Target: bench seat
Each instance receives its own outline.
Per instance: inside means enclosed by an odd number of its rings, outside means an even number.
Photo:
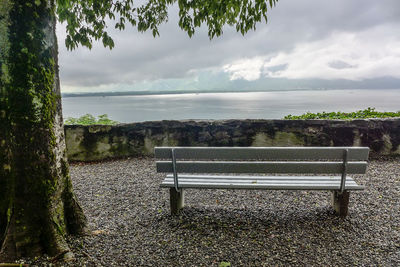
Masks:
[[[359,186],[349,174],[365,174],[368,162],[369,147],[363,147],[156,147],[155,152],[157,172],[167,174],[161,183],[160,187],[169,188],[170,198],[171,214],[176,215],[184,206],[184,197],[186,189],[248,189],[271,190],[326,190],[332,193],[331,203],[338,216],[344,217],[348,214],[349,191],[363,190],[364,186]]]
[[[187,189],[194,189],[198,188],[209,189],[258,189],[281,190],[339,190],[340,186],[341,176],[239,176],[217,175],[191,175],[179,174],[179,187]],[[365,186],[361,186],[356,183],[353,178],[346,176],[345,190],[363,190]],[[160,187],[174,188],[174,178],[172,174],[168,174],[161,184]]]

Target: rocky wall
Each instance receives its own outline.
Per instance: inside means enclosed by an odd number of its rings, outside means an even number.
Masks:
[[[153,147],[158,146],[369,146],[373,155],[400,155],[400,119],[369,119],[367,120],[354,120],[350,121],[342,120],[230,120],[210,121],[206,120],[196,121],[160,121],[126,124],[122,124],[115,126],[82,126],[70,125],[65,126],[66,140],[69,161],[91,161],[132,156],[144,156],[153,155]]]

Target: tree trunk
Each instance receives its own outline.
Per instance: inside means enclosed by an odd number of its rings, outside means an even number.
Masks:
[[[0,83],[0,239],[0,261],[11,261],[23,257],[31,257],[43,254],[56,255],[63,253],[67,259],[72,256],[65,239],[66,235],[83,233],[85,229],[86,219],[73,193],[66,159],[57,57],[58,52],[55,31],[56,18],[54,0],[0,0],[0,72],[1,76]]]

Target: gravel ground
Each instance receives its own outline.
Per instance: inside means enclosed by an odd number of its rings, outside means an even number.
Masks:
[[[192,190],[186,192],[186,205],[180,216],[172,217],[169,210],[169,190],[158,188],[164,174],[156,174],[154,160],[148,157],[87,164],[75,164],[70,167],[75,190],[88,218],[92,234],[84,237],[74,237],[69,241],[77,260],[66,265],[75,266],[217,266],[222,262],[228,262],[235,266],[400,266],[400,158],[378,159],[371,161],[366,175],[354,176],[357,182],[366,186],[366,190],[350,193],[349,217],[341,219],[334,215],[329,203],[330,193],[321,191],[308,191]],[[42,258],[32,263],[46,266],[46,260]]]

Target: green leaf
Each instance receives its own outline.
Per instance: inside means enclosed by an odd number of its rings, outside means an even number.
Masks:
[[[231,267],[231,264],[232,263],[223,261],[219,263],[219,267]]]
[[[80,45],[92,48],[92,39],[97,40],[101,39],[105,47],[114,48],[114,43],[111,36],[104,35],[109,24],[113,24],[114,28],[121,30],[125,29],[125,23],[129,22],[132,27],[137,27],[137,31],[144,32],[150,30],[154,37],[159,36],[159,26],[168,20],[168,15],[169,7],[178,2],[179,12],[179,27],[183,30],[191,37],[195,32],[195,28],[205,25],[208,29],[208,34],[210,39],[223,34],[223,26],[228,25],[235,26],[237,31],[244,35],[250,30],[256,30],[256,23],[260,23],[262,18],[267,22],[267,8],[268,2],[265,0],[258,0],[254,1],[246,0],[206,0],[198,1],[176,0],[156,0],[144,1],[140,4],[133,0],[114,1],[102,0],[91,1],[73,0],[57,0],[57,12],[59,20],[67,23],[67,35],[65,43],[68,49],[72,50]],[[275,6],[277,0],[269,0],[270,7]],[[41,1],[35,0],[35,3]]]

